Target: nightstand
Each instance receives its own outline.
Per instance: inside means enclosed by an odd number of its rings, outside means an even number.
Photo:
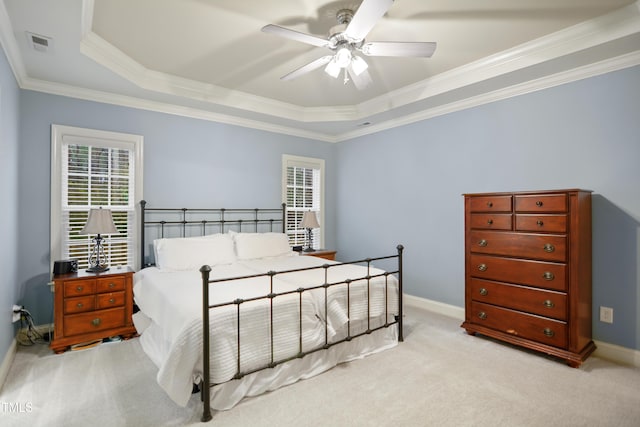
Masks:
[[[318,257],[330,260],[335,260],[336,250],[321,249],[310,252],[301,252],[301,255]]]
[[[121,335],[125,338],[132,338],[137,333],[132,321],[133,303],[132,283],[133,279],[133,271],[129,268],[112,268],[106,272],[100,273],[89,273],[84,271],[54,276],[54,335],[49,347],[56,353],[62,353],[71,345],[89,342],[113,336]]]

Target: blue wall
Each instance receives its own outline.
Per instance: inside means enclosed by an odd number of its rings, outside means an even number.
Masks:
[[[0,48],[0,198],[2,205],[0,209],[0,344],[0,364],[11,345],[15,333],[15,329],[10,322],[12,315],[12,304],[18,301],[17,292],[18,277],[17,272],[18,257],[17,253],[19,233],[18,226],[18,196],[19,186],[18,182],[19,118],[19,89],[3,50]]]
[[[50,243],[50,168],[51,124],[65,125],[144,135],[144,196],[150,207],[238,207],[242,208],[279,207],[281,202],[281,179],[282,153],[325,159],[326,187],[335,188],[334,146],[329,143],[308,140],[217,123],[27,91],[21,93],[21,133],[19,174],[20,188],[19,208],[21,212],[19,226],[21,241],[18,252],[18,278],[20,301],[33,312],[37,325],[52,322],[52,296],[46,284],[49,280]],[[326,196],[325,238],[327,246],[335,247],[335,204],[333,192],[327,191]]]
[[[583,188],[593,190],[593,297],[594,339],[640,350],[640,66],[620,71],[501,101],[337,144],[338,178],[340,186],[336,188],[338,244],[341,256],[357,258],[372,252],[381,253],[396,243],[404,243],[406,262],[406,293],[462,307],[464,303],[464,236],[463,193],[503,191]],[[600,304],[614,309],[614,324],[606,324],[598,321]]]

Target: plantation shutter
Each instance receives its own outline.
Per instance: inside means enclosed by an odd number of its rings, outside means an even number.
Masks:
[[[141,155],[142,137],[131,135],[54,125],[54,167],[52,171],[52,198],[58,198],[52,205],[52,259],[77,259],[79,269],[88,268],[88,258],[93,248],[95,235],[79,235],[87,220],[90,209],[100,207],[111,210],[117,234],[101,234],[107,265],[112,267],[123,266],[137,267],[135,263],[137,250],[136,201],[142,198],[141,189],[142,170]]]
[[[304,212],[310,210],[315,212],[321,227],[323,226],[322,197],[322,178],[323,160],[285,156],[284,165],[286,172],[286,204],[287,232],[291,246],[307,246],[307,235],[305,229],[299,227]],[[321,228],[312,229],[312,247],[320,250],[322,243]]]

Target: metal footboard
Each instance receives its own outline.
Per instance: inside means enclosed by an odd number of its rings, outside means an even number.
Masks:
[[[202,283],[203,355],[203,377],[201,387],[201,398],[203,405],[202,421],[206,422],[212,419],[210,402],[211,398],[211,387],[221,384],[211,382],[210,354],[210,310],[223,307],[236,306],[237,348],[236,372],[231,380],[241,379],[245,376],[320,351],[326,350],[334,346],[394,325],[398,325],[398,341],[403,342],[403,294],[402,273],[403,245],[397,245],[397,255],[365,259],[346,263],[326,264],[322,266],[280,271],[223,279],[209,280],[211,269],[207,264],[201,268]],[[241,368],[240,315],[242,305],[249,301],[268,300],[270,307],[270,353],[269,362],[263,366],[243,372]],[[280,296],[298,294],[299,322],[298,351],[296,355],[278,360],[275,360],[273,316],[274,299]],[[318,289],[324,289],[325,340],[323,346],[304,351],[303,344],[302,298],[304,293]],[[209,284],[253,278],[268,277],[270,282],[270,292],[266,295],[245,299],[241,299],[219,304],[209,305]],[[329,342],[328,323],[328,294],[330,287],[346,284],[347,294],[347,333],[345,338]],[[316,286],[302,287],[290,291],[278,293],[274,292],[274,280],[278,275],[318,269],[324,269],[324,283]],[[352,334],[351,327],[351,283],[366,279],[367,287],[367,327],[363,332]],[[384,313],[384,325],[371,328],[371,279],[384,277],[385,304]],[[366,276],[335,282],[329,282],[328,273],[330,269],[347,264],[366,264],[367,272]],[[397,315],[390,321],[388,298],[389,276],[397,276],[398,286],[398,302]],[[371,274],[372,262],[391,259],[397,259],[397,270],[375,274]]]

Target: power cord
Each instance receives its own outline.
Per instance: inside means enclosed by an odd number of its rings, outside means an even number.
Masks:
[[[48,342],[42,334],[37,329],[34,323],[31,313],[23,307],[13,311],[20,314],[20,328],[16,337],[18,344],[25,346],[30,346],[36,344],[43,344]]]

